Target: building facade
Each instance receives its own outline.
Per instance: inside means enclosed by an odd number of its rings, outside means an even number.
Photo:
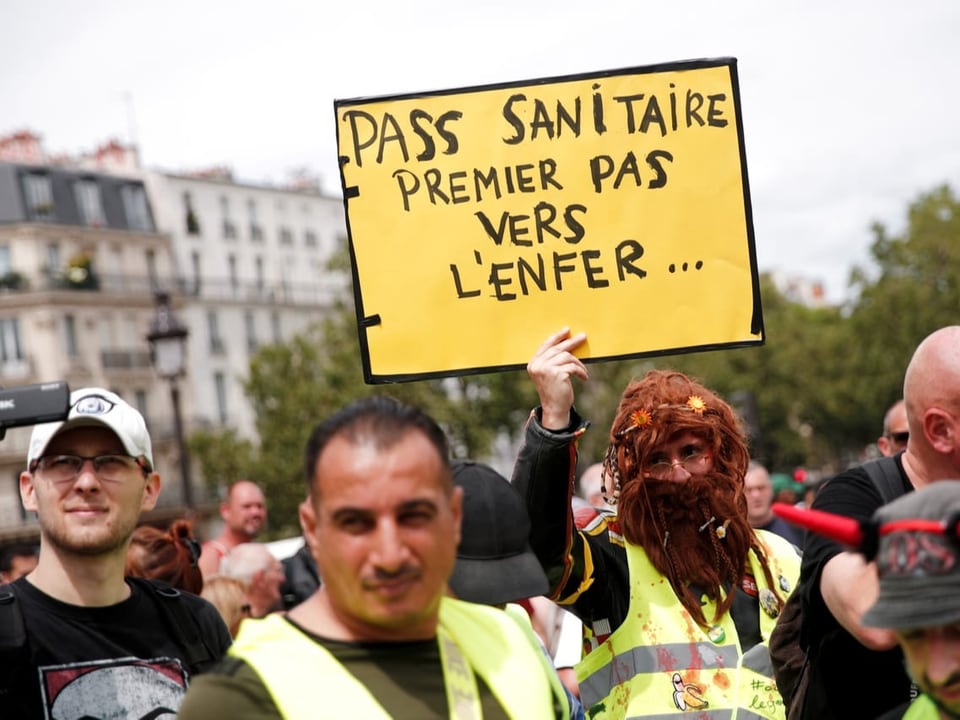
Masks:
[[[179,319],[188,329],[186,374],[180,382],[182,425],[187,436],[196,429],[234,429],[240,437],[256,441],[256,420],[243,390],[251,356],[264,344],[286,341],[322,316],[334,300],[349,291],[349,277],[327,270],[329,259],[347,242],[342,200],[322,193],[317,183],[301,178],[284,187],[236,182],[224,168],[189,174],[140,169],[135,149],[111,142],[80,158],[51,158],[45,154],[37,136],[24,131],[0,139],[0,387],[64,380],[72,389],[92,384],[113,390],[143,412],[153,437],[157,467],[166,481],[157,517],[182,513],[184,495],[170,386],[155,374],[146,337],[154,315],[157,292],[168,293]],[[0,543],[36,537],[36,523],[21,510],[17,480],[25,462],[30,428],[9,428],[0,444]],[[194,467],[193,498],[212,509],[218,492],[206,491]]]
[[[168,477],[175,477],[176,462],[167,389],[156,381],[145,336],[154,312],[154,292],[177,289],[169,237],[157,230],[144,183],[139,179],[40,164],[0,163],[0,385],[8,387],[63,380],[72,388],[95,385],[115,391],[139,408],[151,424],[158,469]],[[0,538],[28,536],[36,530],[20,505],[18,477],[25,464],[30,427],[9,428],[0,444]],[[176,491],[168,493],[167,502],[177,503]]]
[[[251,357],[263,344],[284,342],[320,318],[334,300],[349,289],[346,276],[326,269],[331,256],[347,242],[342,200],[322,194],[316,185],[306,183],[292,187],[261,186],[234,182],[227,170],[217,169],[194,174],[146,173],[145,177],[160,228],[171,237],[177,275],[183,280],[186,297],[183,318],[190,331],[188,355],[196,425],[214,428],[234,428],[240,437],[256,440],[255,417],[243,391]]]

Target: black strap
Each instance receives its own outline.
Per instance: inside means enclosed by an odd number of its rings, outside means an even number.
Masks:
[[[11,649],[18,649],[24,647],[26,643],[26,632],[22,612],[19,604],[16,600],[16,596],[12,584],[2,584],[0,588],[0,649],[4,650]]]
[[[904,494],[903,479],[897,463],[894,457],[883,457],[863,463],[861,467],[865,470],[880,494],[884,504],[888,503]]]
[[[159,600],[156,604],[171,636],[183,650],[186,661],[191,673],[202,672],[219,659],[210,649],[204,641],[197,621],[193,614],[189,612],[179,590],[163,582],[138,578],[128,577],[127,580],[148,587]]]

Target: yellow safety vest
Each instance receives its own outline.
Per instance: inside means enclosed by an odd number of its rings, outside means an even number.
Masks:
[[[707,631],[699,626],[678,600],[668,580],[656,570],[643,550],[626,542],[631,594],[626,621],[576,666],[582,701],[590,719],[657,718],[693,713],[698,720],[712,718],[727,720],[784,720],[785,706],[775,683],[767,643],[776,621],[768,612],[759,611],[760,629],[763,641],[743,655],[734,622],[729,612]],[[785,598],[798,582],[800,558],[792,544],[769,532],[757,531],[780,597]],[[759,561],[752,550],[748,557],[761,599],[770,593]],[[712,618],[717,604],[711,600],[703,608],[705,617]]]
[[[903,716],[903,720],[940,720],[940,711],[928,695],[922,694],[911,703]]]
[[[510,717],[555,719],[552,688],[538,651],[529,641],[515,619],[498,609],[443,597],[441,602],[438,634],[451,718],[481,718],[474,673],[479,674]],[[349,717],[377,720],[389,720],[389,715],[362,683],[344,668],[326,649],[278,615],[270,615],[260,620],[245,620],[228,654],[242,659],[257,672],[282,716],[288,720],[316,718],[318,703],[326,704],[334,697],[339,707],[349,708]]]
[[[537,650],[549,680],[559,712],[561,718],[566,718],[570,717],[570,706],[566,691],[553,663],[553,661],[533,627],[528,613],[521,605],[509,603],[504,607],[504,611],[516,621],[533,647]]]

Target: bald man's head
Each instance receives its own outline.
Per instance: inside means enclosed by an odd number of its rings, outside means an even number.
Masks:
[[[221,504],[220,513],[225,525],[236,535],[250,541],[257,537],[264,528],[267,518],[267,512],[265,498],[263,492],[254,482],[242,480],[233,484],[229,489],[227,499]]]
[[[960,326],[947,326],[928,335],[917,347],[905,373],[904,392],[909,430],[908,455],[916,457],[928,470],[929,477],[922,478],[923,483],[934,480],[960,476]]]
[[[914,423],[922,416],[923,411],[933,406],[938,406],[955,413],[960,409],[960,326],[947,326],[932,333],[919,344],[906,370],[904,384],[904,395],[911,432],[915,430]]]

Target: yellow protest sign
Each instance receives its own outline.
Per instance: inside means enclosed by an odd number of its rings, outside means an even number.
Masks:
[[[735,59],[694,61],[438,92],[335,101],[338,147],[353,266],[355,298],[366,382],[387,382],[523,367],[545,337],[563,326],[589,334],[583,357],[594,361],[764,342]]]

